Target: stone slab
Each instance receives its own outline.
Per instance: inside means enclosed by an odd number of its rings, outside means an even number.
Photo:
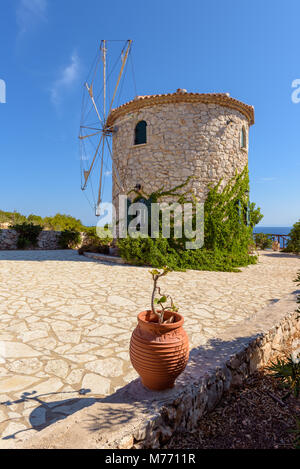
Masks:
[[[270,306],[265,308],[252,317],[235,326],[228,328],[222,337],[211,340],[204,346],[192,349],[188,366],[185,371],[178,379],[173,389],[161,392],[152,392],[143,387],[139,378],[106,398],[97,400],[91,407],[81,410],[64,421],[56,423],[23,443],[19,442],[17,447],[26,448],[137,448],[158,448],[168,440],[176,430],[190,431],[197,426],[200,417],[214,408],[221,398],[224,391],[233,385],[240,384],[252,372],[266,363],[279,346],[300,330],[300,310],[295,311],[298,291]]]

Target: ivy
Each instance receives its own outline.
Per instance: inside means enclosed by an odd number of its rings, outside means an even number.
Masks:
[[[256,263],[257,257],[250,254],[250,247],[253,243],[253,227],[263,218],[259,208],[256,208],[254,203],[249,203],[249,178],[247,165],[240,174],[236,174],[221,191],[222,180],[214,186],[210,185],[204,208],[204,245],[202,249],[188,250],[184,249],[186,238],[177,239],[172,236],[168,239],[161,236],[161,230],[159,238],[143,237],[119,239],[118,244],[120,254],[127,262],[138,265],[150,265],[159,269],[166,265],[175,270],[184,270],[189,269],[223,271],[237,271],[239,267]],[[192,202],[195,209],[196,201],[191,191],[181,192],[191,178],[188,178],[184,183],[166,191],[162,188],[149,195],[141,191],[133,190],[136,196],[132,202],[143,201],[148,207],[153,202],[160,202],[163,197],[177,197],[177,203]]]

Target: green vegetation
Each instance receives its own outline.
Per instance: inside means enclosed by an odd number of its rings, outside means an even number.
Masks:
[[[150,271],[153,281],[153,289],[151,299],[151,308],[152,312],[156,315],[159,324],[166,324],[171,323],[175,321],[175,316],[173,315],[166,319],[165,318],[165,312],[171,312],[175,313],[178,312],[178,309],[174,303],[172,297],[166,294],[162,294],[160,287],[157,286],[159,278],[167,275],[171,270],[168,266],[164,266],[162,272],[155,269]],[[156,309],[155,305],[162,309],[158,310]],[[155,297],[158,292],[159,298]]]
[[[17,247],[20,249],[24,249],[29,247],[33,247],[37,246],[38,238],[39,235],[42,230],[42,227],[38,225],[34,225],[31,223],[24,222],[20,224],[11,225],[11,229],[15,230],[19,235],[17,243]]]
[[[292,229],[289,235],[290,237],[287,246],[284,251],[286,252],[290,252],[298,254],[300,253],[300,220],[294,224]]]
[[[6,224],[8,229],[14,229],[19,233],[18,244],[18,248],[22,249],[36,246],[38,236],[42,230],[49,230],[60,231],[59,244],[62,249],[75,248],[80,243],[81,239],[80,233],[83,233],[85,241],[82,249],[80,249],[80,253],[85,251],[107,253],[109,252],[109,246],[112,240],[112,236],[108,227],[98,229],[98,234],[100,229],[100,237],[96,234],[96,227],[85,227],[80,220],[68,215],[58,213],[52,217],[43,217],[33,214],[31,214],[27,217],[17,212],[10,212],[0,211],[0,224]]]
[[[27,221],[27,217],[17,212],[7,212],[0,210],[0,224],[6,223],[11,224],[20,224]]]
[[[108,227],[106,227],[99,229],[98,227],[98,232],[96,231],[96,227],[90,227],[85,229],[85,233],[86,237],[85,237],[83,245],[78,249],[78,252],[81,256],[85,252],[91,252],[105,254],[109,254],[109,247],[113,239]]]
[[[17,212],[10,212],[0,211],[0,224],[15,225],[25,223],[30,223],[34,225],[38,225],[45,229],[60,231],[66,230],[70,230],[74,231],[83,232],[87,229],[81,222],[80,220],[68,215],[58,213],[52,217],[43,217],[31,214],[27,217]]]
[[[161,236],[161,225],[159,238],[141,237],[133,238],[129,237],[118,240],[118,245],[121,256],[130,263],[140,265],[150,265],[156,268],[161,268],[166,265],[175,270],[193,269],[198,270],[229,271],[238,271],[238,267],[256,263],[257,257],[250,254],[253,242],[252,232],[254,227],[263,217],[259,208],[256,208],[254,203],[249,204],[249,182],[248,170],[246,166],[244,171],[235,177],[221,190],[221,180],[215,187],[211,186],[204,207],[204,245],[202,249],[189,250],[185,249],[186,238],[178,239],[174,237],[174,216],[171,225],[171,238],[165,238]],[[195,201],[190,191],[180,194],[176,192],[188,183],[189,178],[185,183],[168,191],[159,190],[149,195],[135,191],[137,195],[133,202],[143,199],[148,206],[153,202],[157,202],[166,196],[177,197],[177,203],[190,201],[195,208]],[[193,228],[196,222],[193,218]]]
[[[81,236],[79,232],[65,229],[66,230],[61,231],[59,239],[59,246],[63,249],[70,249],[75,248],[79,244],[81,240]]]
[[[272,247],[272,239],[271,239],[269,234],[261,233],[255,233],[254,236],[255,243],[257,248],[264,250]]]
[[[65,215],[59,213],[52,217],[45,217],[43,220],[44,227],[47,229],[58,231],[70,230],[71,231],[83,232],[87,229],[83,225],[80,220],[73,217],[69,215]]]
[[[276,378],[280,380],[281,384],[289,389],[293,392],[295,397],[298,398],[300,393],[300,357],[296,356],[298,354],[294,353],[288,359],[284,360],[279,359],[275,362],[271,362],[271,366],[267,368],[272,374]]]

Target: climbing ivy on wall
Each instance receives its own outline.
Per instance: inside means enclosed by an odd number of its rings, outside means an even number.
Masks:
[[[256,208],[254,203],[249,203],[249,180],[248,167],[246,166],[242,172],[234,177],[221,189],[222,180],[213,187],[212,183],[204,205],[204,245],[201,249],[185,250],[185,238],[179,239],[173,238],[171,229],[171,237],[167,239],[162,237],[156,238],[132,238],[118,239],[118,246],[122,257],[132,264],[160,267],[167,265],[175,270],[183,270],[187,269],[206,270],[236,271],[240,267],[256,263],[257,257],[250,254],[250,247],[253,242],[252,232],[254,226],[263,218],[259,208]],[[173,201],[176,196],[179,203],[192,202],[195,208],[196,202],[190,190],[180,194],[180,190],[190,181],[190,177],[184,183],[168,191],[161,189],[149,195],[135,190],[130,192],[137,193],[133,202],[141,200],[148,206],[153,202],[159,202],[167,196],[172,196]]]

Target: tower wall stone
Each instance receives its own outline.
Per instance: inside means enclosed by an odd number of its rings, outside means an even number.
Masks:
[[[208,192],[210,183],[216,183],[223,178],[223,185],[238,172],[240,173],[248,162],[248,155],[249,127],[254,121],[242,110],[212,102],[175,102],[157,103],[150,105],[142,106],[132,110],[128,104],[123,106],[123,113],[114,116],[113,149],[113,158],[123,185],[125,195],[139,183],[145,193],[150,193],[160,188],[169,189],[186,181],[189,176],[193,176],[184,190],[191,189],[199,201],[203,202]],[[135,126],[141,119],[147,122],[147,144],[134,145]],[[121,192],[114,175],[113,194],[114,202]],[[245,128],[246,142],[245,147],[241,149],[241,128]],[[232,100],[248,108],[253,112],[253,108],[237,101]]]

